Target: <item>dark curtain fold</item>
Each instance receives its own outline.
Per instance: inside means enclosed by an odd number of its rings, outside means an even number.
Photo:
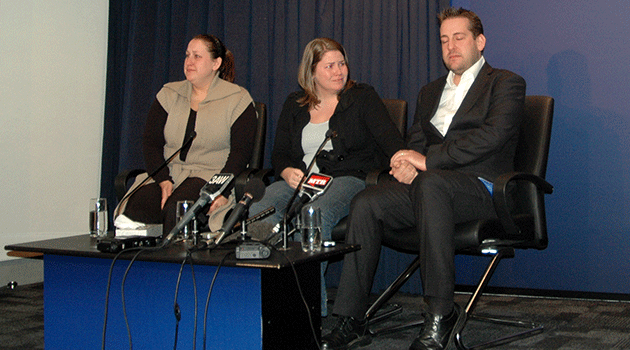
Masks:
[[[348,53],[351,78],[372,85],[382,98],[404,99],[409,103],[410,123],[419,89],[425,84],[445,73],[440,54],[437,13],[449,5],[449,0],[312,0],[290,1],[254,0],[155,0],[111,0],[109,12],[109,36],[101,195],[116,203],[113,185],[116,174],[125,169],[143,167],[141,140],[146,114],[159,89],[168,81],[184,80],[183,65],[185,50],[190,39],[200,33],[211,33],[220,37],[235,56],[236,70],[236,83],[248,89],[254,100],[265,103],[268,108],[269,121],[265,157],[268,166],[278,117],[284,100],[289,93],[298,89],[297,70],[304,46],[315,37],[330,37],[343,44]]]

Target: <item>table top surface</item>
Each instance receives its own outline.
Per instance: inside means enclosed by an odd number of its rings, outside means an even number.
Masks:
[[[163,248],[158,249],[144,248],[134,248],[123,251],[118,257],[118,259],[130,260],[134,258],[141,261],[149,261],[171,263],[181,263],[188,253],[193,263],[204,265],[217,265],[237,267],[264,268],[273,268],[278,269],[314,261],[324,261],[361,249],[358,245],[337,244],[333,247],[322,248],[320,252],[314,253],[303,252],[299,242],[290,242],[287,249],[277,248],[271,249],[271,256],[266,259],[236,259],[235,249],[240,242],[232,241],[210,250],[202,250],[190,252],[182,242],[175,242]],[[104,253],[97,249],[97,239],[86,235],[71,236],[25,243],[7,245],[4,249],[15,252],[27,252],[54,255],[111,259],[117,256],[117,253]]]

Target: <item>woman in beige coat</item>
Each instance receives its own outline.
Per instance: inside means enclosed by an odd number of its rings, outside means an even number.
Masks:
[[[175,225],[176,201],[185,200],[197,201],[201,187],[216,173],[238,174],[246,168],[252,153],[256,122],[256,114],[251,97],[245,89],[233,83],[234,75],[233,56],[216,36],[203,34],[193,38],[188,45],[184,67],[186,80],[165,84],[159,92],[148,114],[143,139],[143,151],[147,172],[151,173],[180,148],[191,133],[196,132],[197,136],[189,147],[185,147],[172,161],[126,201],[123,205],[124,215],[137,222],[163,224],[163,231],[166,235]],[[219,228],[226,211],[231,208],[234,201],[230,188],[212,202],[205,213],[210,215],[209,227],[213,231]],[[130,192],[148,175],[136,177]]]

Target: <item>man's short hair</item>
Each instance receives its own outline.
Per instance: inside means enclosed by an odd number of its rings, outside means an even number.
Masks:
[[[484,34],[483,30],[483,26],[481,21],[479,17],[473,12],[469,10],[461,8],[450,7],[450,8],[445,9],[440,13],[438,15],[439,24],[441,25],[444,20],[451,18],[461,17],[469,19],[469,29],[473,34],[474,38],[481,34]]]

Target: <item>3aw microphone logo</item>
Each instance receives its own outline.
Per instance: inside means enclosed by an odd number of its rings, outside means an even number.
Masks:
[[[225,183],[227,181],[231,180],[232,176],[231,174],[215,174],[208,182],[208,184],[216,184],[221,185]]]

